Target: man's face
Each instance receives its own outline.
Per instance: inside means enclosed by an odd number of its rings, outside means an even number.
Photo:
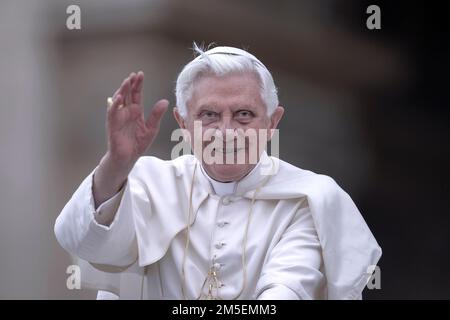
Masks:
[[[201,144],[203,153],[202,164],[209,175],[216,180],[225,182],[238,180],[245,176],[256,164],[249,155],[253,152],[258,159],[264,149],[256,147],[270,139],[270,129],[275,129],[284,111],[282,107],[277,107],[271,117],[267,116],[267,109],[261,97],[259,81],[256,75],[252,73],[232,73],[224,76],[202,75],[194,84],[192,98],[187,102],[188,113],[186,119],[182,119],[175,108],[174,113],[175,117],[181,128],[187,129],[191,137],[195,137],[194,131],[195,123],[202,129],[202,141],[191,140],[191,145],[194,150],[197,144]],[[238,133],[255,133],[253,139],[246,135],[244,140],[238,141]],[[219,159],[223,161],[213,161]],[[262,134],[264,131],[267,135]]]

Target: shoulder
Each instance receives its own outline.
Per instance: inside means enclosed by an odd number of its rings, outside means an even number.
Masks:
[[[310,170],[300,168],[285,161],[271,157],[276,162],[278,162],[278,166],[275,174],[270,179],[268,183],[264,189],[265,193],[274,193],[280,196],[291,197],[302,195],[313,195],[323,197],[331,197],[342,191],[342,190],[333,178],[327,175],[314,172]]]
[[[306,182],[313,183],[321,187],[328,186],[333,187],[337,186],[336,181],[331,177],[327,175],[319,173],[309,170],[298,167],[280,159],[275,159],[275,161],[279,161],[279,165],[277,174],[273,178],[274,183],[285,183]]]

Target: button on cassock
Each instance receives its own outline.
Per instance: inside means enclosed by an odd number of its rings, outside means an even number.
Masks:
[[[232,202],[231,201],[229,197],[224,197],[222,200],[222,204],[224,205],[228,205]]]
[[[215,244],[215,248],[217,249],[221,249],[225,244],[224,242],[220,242],[220,243]]]
[[[221,228],[222,228],[227,224],[229,223],[225,221],[221,221],[217,223],[217,226]]]

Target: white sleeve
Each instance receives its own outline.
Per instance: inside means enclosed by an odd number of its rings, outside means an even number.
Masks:
[[[124,204],[124,198],[130,198],[129,182],[128,180],[120,192],[104,203],[95,210],[92,186],[94,170],[79,186],[56,220],[54,229],[57,240],[65,250],[89,262],[123,267],[132,264],[137,258],[137,246],[131,205]]]
[[[114,196],[109,199],[105,201],[96,209],[94,213],[94,217],[95,221],[99,224],[107,227],[111,226],[111,225],[114,220],[115,216],[120,204],[125,186],[123,186]]]
[[[297,300],[299,299],[296,293],[288,287],[285,286],[281,284],[276,284],[266,288],[257,298],[259,300]]]
[[[302,299],[323,299],[324,295],[324,290],[326,282],[325,277],[321,271],[323,264],[321,246],[314,225],[313,219],[307,205],[307,201],[304,201],[297,211],[291,223],[285,231],[280,240],[271,251],[268,259],[263,267],[260,279],[258,280],[255,297],[258,299],[285,300]]]
[[[96,301],[97,300],[119,300],[119,296],[111,292],[102,290],[99,290],[97,293]]]

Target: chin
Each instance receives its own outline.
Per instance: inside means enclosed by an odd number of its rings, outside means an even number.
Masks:
[[[245,164],[241,165],[231,164],[215,164],[211,165],[203,165],[209,175],[214,179],[218,181],[226,182],[231,181],[235,181],[239,180],[247,174],[251,170],[251,166]]]

